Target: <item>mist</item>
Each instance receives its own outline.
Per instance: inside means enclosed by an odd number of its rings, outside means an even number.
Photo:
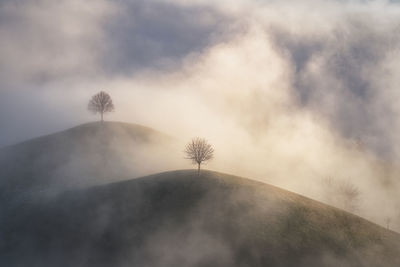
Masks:
[[[391,217],[391,229],[400,230],[399,201],[397,195],[399,189],[400,129],[399,105],[399,40],[400,6],[395,1],[234,1],[157,1],[97,1],[91,4],[80,1],[62,1],[56,4],[46,0],[24,1],[3,1],[0,5],[1,33],[0,68],[0,124],[2,128],[0,144],[4,146],[98,119],[86,111],[87,102],[92,95],[103,89],[112,96],[116,109],[106,120],[132,122],[151,127],[176,138],[173,160],[165,164],[164,157],[154,159],[141,174],[191,167],[183,158],[182,149],[193,136],[205,137],[216,149],[215,159],[206,168],[259,180],[346,209],[327,192],[325,180],[329,177],[338,183],[351,183],[360,193],[355,213],[382,225]]]

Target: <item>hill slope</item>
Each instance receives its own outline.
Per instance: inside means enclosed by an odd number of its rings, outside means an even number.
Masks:
[[[400,266],[400,239],[399,235],[351,214],[272,186],[238,177],[203,170],[201,177],[197,177],[196,171],[174,171],[132,180],[66,192],[53,198],[45,197],[29,201],[4,211],[0,220],[0,264],[6,266],[117,266],[172,266],[308,266]]]
[[[108,182],[110,177],[129,178],[154,172],[154,167],[149,165],[146,161],[151,155],[156,163],[158,153],[169,144],[172,138],[154,130],[140,125],[115,122],[96,122],[82,125],[65,131],[34,139],[0,149],[0,195],[20,194],[21,192],[38,191],[50,188],[59,188],[67,186],[77,186]]]

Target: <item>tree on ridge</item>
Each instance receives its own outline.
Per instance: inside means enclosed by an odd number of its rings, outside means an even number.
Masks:
[[[101,118],[101,122],[103,122],[103,117],[104,113],[110,112],[114,111],[114,106],[111,98],[109,94],[103,91],[102,91],[92,96],[92,97],[88,104],[88,110],[95,114],[100,112]]]
[[[184,152],[186,155],[186,159],[191,159],[193,164],[197,164],[198,168],[198,177],[200,174],[200,167],[203,162],[206,162],[214,158],[214,150],[210,144],[205,139],[197,137],[191,140],[186,146]]]

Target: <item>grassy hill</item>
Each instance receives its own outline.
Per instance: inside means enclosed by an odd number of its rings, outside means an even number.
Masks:
[[[151,154],[155,162],[160,151],[170,143],[172,138],[152,129],[138,125],[116,122],[96,122],[82,125],[65,131],[34,139],[0,149],[0,196],[11,196],[18,194],[59,188],[74,187],[109,182],[110,177],[122,178],[140,176],[154,172],[154,166],[148,166],[147,160]]]
[[[400,266],[400,236],[359,217],[301,196],[269,185],[238,177],[204,170],[199,178],[194,171],[176,171],[157,174],[137,179],[82,189],[68,191],[53,197],[43,196],[3,210],[0,220],[0,266],[59,266],[113,266],[117,267],[134,266],[214,266],[308,266],[381,266],[390,267]]]

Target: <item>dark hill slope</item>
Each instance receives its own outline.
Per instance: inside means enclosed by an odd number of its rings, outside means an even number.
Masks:
[[[0,227],[0,266],[36,266],[40,267],[87,266],[155,266],[159,267],[194,266],[302,266],[306,267],[321,266],[381,266],[390,267],[400,266],[400,239],[399,235],[354,215],[269,185],[233,176],[203,170],[201,177],[197,177],[195,171],[174,171],[133,180],[66,192],[54,198],[43,197],[4,212]]]
[[[138,125],[115,122],[97,122],[82,125],[65,131],[34,139],[0,149],[0,195],[13,194],[29,191],[39,191],[59,187],[83,185],[105,182],[111,177],[119,177],[119,178],[140,176],[151,173],[143,162],[145,152],[160,149],[173,139],[152,129]],[[157,158],[154,152],[152,157]]]

